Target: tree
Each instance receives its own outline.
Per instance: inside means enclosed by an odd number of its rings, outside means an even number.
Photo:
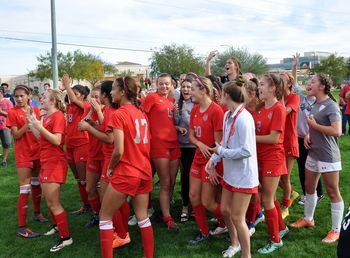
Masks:
[[[170,45],[165,45],[159,50],[153,53],[152,57],[150,59],[151,63],[150,67],[152,76],[162,73],[168,73],[175,76],[178,76],[183,73],[193,72],[201,75],[204,71],[204,64],[202,58],[194,53],[194,49],[186,45],[180,45],[172,44]]]
[[[242,73],[249,72],[259,75],[266,73],[268,70],[267,59],[260,54],[256,53],[251,53],[245,48],[236,48],[232,46],[222,53],[218,53],[215,59],[213,59],[211,69],[213,74],[218,75],[222,75],[226,73],[224,67],[227,61],[230,57],[234,57],[238,59],[241,65],[241,69]]]
[[[340,56],[336,56],[336,54],[333,54],[328,57],[324,59],[321,60],[319,64],[316,64],[312,71],[318,73],[324,73],[330,76],[333,82],[334,86],[338,87],[344,80],[348,72],[348,70],[346,66],[346,61],[344,57]]]

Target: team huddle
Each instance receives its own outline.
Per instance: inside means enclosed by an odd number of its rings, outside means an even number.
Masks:
[[[86,226],[99,225],[101,254],[105,258],[113,257],[113,249],[130,243],[129,226],[130,206],[134,211],[134,223],[140,228],[144,257],[149,258],[154,257],[154,235],[150,219],[152,183],[153,174],[157,173],[160,183],[159,200],[163,223],[171,231],[180,228],[171,213],[171,204],[178,171],[181,170],[181,195],[183,204],[180,222],[185,224],[190,217],[190,206],[199,230],[189,242],[191,246],[210,240],[211,236],[229,232],[230,244],[222,253],[223,257],[232,257],[240,251],[243,258],[251,257],[250,240],[258,223],[266,221],[269,238],[266,245],[257,250],[262,254],[268,254],[282,247],[284,237],[290,232],[284,220],[289,214],[292,203],[299,195],[292,187],[290,177],[294,162],[297,158],[303,192],[304,216],[289,226],[296,228],[316,226],[313,218],[318,199],[318,186],[321,175],[331,202],[331,215],[332,227],[323,239],[324,244],[338,241],[344,209],[344,205],[339,189],[339,172],[341,168],[341,159],[337,139],[341,134],[341,115],[338,106],[330,92],[332,84],[329,78],[322,74],[316,74],[309,81],[306,87],[307,96],[303,96],[297,81],[297,55],[293,62],[293,74],[266,74],[258,78],[251,73],[241,74],[239,61],[235,58],[228,59],[225,67],[226,75],[221,77],[212,76],[209,64],[216,53],[212,51],[207,60],[205,77],[192,73],[181,75],[179,80],[166,73],[158,75],[156,82],[156,91],[143,95],[139,83],[131,77],[122,77],[112,81],[104,81],[90,91],[89,87],[73,84],[68,75],[64,75],[59,91],[49,89],[42,95],[40,109],[31,105],[30,89],[24,85],[16,85],[13,94],[17,105],[6,112],[6,125],[11,131],[14,141],[15,158],[20,187],[17,209],[18,213],[18,235],[29,239],[40,235],[26,227],[29,195],[31,191],[36,221],[48,221],[40,212],[40,197],[42,191],[51,216],[52,226],[45,235],[59,234],[59,242],[49,250],[55,252],[73,243],[69,230],[67,214],[60,201],[61,185],[65,183],[69,165],[76,179],[82,205],[76,214],[92,211],[93,216]],[[206,211],[212,212],[217,224],[215,228],[209,229]],[[283,193],[281,203],[275,196],[279,186]]]

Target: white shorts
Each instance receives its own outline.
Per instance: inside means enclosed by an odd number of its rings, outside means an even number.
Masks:
[[[328,172],[332,172],[339,171],[342,169],[341,164],[341,162],[336,162],[332,163],[320,161],[314,159],[308,155],[306,160],[305,167],[308,170],[312,172],[324,173]]]

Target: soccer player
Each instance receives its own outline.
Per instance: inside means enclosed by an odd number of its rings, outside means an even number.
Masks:
[[[14,139],[14,147],[16,166],[20,187],[20,192],[17,205],[18,219],[19,228],[17,234],[19,236],[27,238],[31,238],[39,236],[39,234],[26,227],[26,220],[28,208],[28,202],[30,191],[32,191],[32,198],[35,216],[34,215],[34,220],[43,222],[47,222],[47,220],[40,212],[41,190],[40,183],[38,177],[40,166],[40,147],[39,142],[35,137],[29,127],[26,118],[26,112],[31,112],[39,118],[39,109],[30,106],[29,103],[30,99],[29,98],[30,93],[28,87],[24,85],[17,85],[14,90],[14,94],[16,102],[16,106],[8,111],[6,126],[10,128]]]
[[[297,120],[300,102],[299,96],[293,92],[294,78],[287,73],[280,74],[283,81],[285,87],[284,90],[284,97],[282,102],[284,103],[286,110],[287,117],[286,118],[284,140],[284,146],[286,158],[286,165],[288,173],[281,176],[280,185],[283,189],[282,206],[282,216],[284,220],[289,215],[289,208],[292,204],[295,199],[299,197],[299,194],[295,191],[293,189],[291,184],[290,177],[294,164],[294,160],[299,157],[298,139],[297,130]]]
[[[153,258],[154,248],[154,242],[153,229],[147,213],[148,200],[149,194],[152,190],[152,171],[150,163],[150,138],[149,125],[146,115],[138,108],[137,93],[137,85],[135,80],[130,77],[123,77],[116,80],[113,84],[113,102],[117,103],[121,106],[113,115],[107,127],[113,128],[114,142],[114,148],[109,166],[107,174],[111,179],[105,194],[100,212],[100,237],[102,257],[109,258],[113,257],[112,245],[113,235],[113,226],[112,219],[113,215],[125,202],[128,195],[133,197],[133,205],[140,229],[144,251],[144,257],[149,258]]]
[[[263,102],[257,106],[257,111],[254,116],[256,131],[256,135],[258,162],[259,174],[261,186],[261,195],[262,203],[265,209],[265,214],[270,240],[267,245],[257,251],[262,254],[270,253],[282,247],[283,245],[282,239],[289,231],[283,220],[279,203],[276,197],[276,191],[280,180],[280,176],[286,174],[287,172],[283,143],[285,126],[286,114],[285,107],[279,102],[283,97],[284,88],[282,79],[278,76],[273,74],[266,74],[261,78],[259,88],[259,99]]]
[[[310,87],[307,88],[309,96],[316,96],[316,103],[313,107],[308,118],[309,134],[305,137],[304,142],[305,146],[309,151],[305,166],[306,170],[305,172],[306,198],[304,208],[304,217],[291,224],[292,227],[300,228],[301,227],[313,227],[315,224],[313,217],[317,202],[316,186],[321,175],[331,202],[331,206],[332,228],[321,242],[328,243],[332,243],[338,240],[344,209],[344,203],[339,190],[339,172],[341,169],[341,160],[339,147],[337,141],[337,137],[341,136],[341,114],[338,105],[330,92],[332,85],[331,80],[326,75],[318,74],[312,77]]]
[[[3,150],[3,154],[2,161],[1,165],[4,167],[7,167],[7,159],[9,150],[11,143],[11,133],[10,129],[6,127],[6,119],[8,112],[13,106],[12,102],[4,97],[5,93],[4,87],[0,87],[0,138]]]
[[[157,92],[149,94],[145,99],[143,104],[143,108],[148,117],[150,125],[151,141],[151,157],[160,180],[160,206],[162,213],[164,222],[170,230],[179,228],[170,214],[170,201],[173,189],[176,181],[176,177],[179,165],[180,152],[177,134],[174,123],[174,104],[173,100],[168,98],[168,95],[172,87],[172,77],[168,74],[160,74],[157,80]]]
[[[190,198],[196,221],[198,225],[200,232],[193,237],[188,243],[195,244],[209,239],[209,233],[215,235],[228,232],[220,209],[220,204],[215,200],[216,190],[216,186],[209,181],[209,177],[205,170],[205,166],[211,155],[210,148],[216,142],[220,142],[222,137],[223,112],[221,107],[211,100],[212,90],[213,86],[210,80],[206,78],[197,76],[192,83],[191,90],[192,100],[199,105],[194,106],[191,112],[190,123],[190,142],[196,146],[196,151],[190,172]],[[208,223],[205,208],[213,213],[218,221],[218,228],[209,232]],[[217,167],[221,176],[222,174],[222,162]]]
[[[38,137],[40,137],[40,160],[41,164],[40,177],[40,181],[48,208],[49,208],[54,226],[52,229],[54,231],[58,230],[60,238],[59,242],[50,249],[50,252],[56,252],[67,246],[71,245],[74,242],[70,236],[67,215],[61,204],[60,199],[61,185],[65,183],[68,169],[65,154],[63,147],[64,146],[66,130],[65,109],[64,98],[62,92],[48,89],[45,93],[42,99],[42,109],[47,111],[42,123],[34,114],[27,114],[27,119],[30,127],[31,127],[39,133]]]
[[[79,193],[83,206],[78,210],[73,212],[73,214],[81,215],[90,209],[90,206],[86,189],[86,165],[89,149],[89,142],[88,133],[78,131],[78,124],[90,110],[90,104],[86,99],[90,92],[88,86],[76,85],[72,88],[71,87],[72,81],[66,73],[62,79],[61,90],[66,90],[69,98],[69,103],[67,106],[67,128],[66,149],[67,161],[77,182]]]
[[[223,128],[223,138],[221,144],[216,143],[216,147],[211,149],[214,153],[206,166],[206,171],[210,174],[210,179],[214,184],[217,179],[215,174],[214,165],[222,158],[224,165],[224,170],[223,179],[220,183],[223,185],[221,203],[221,208],[231,239],[231,244],[228,249],[223,252],[223,257],[232,257],[241,250],[241,258],[250,258],[250,237],[245,218],[246,213],[252,194],[258,194],[258,185],[259,185],[254,122],[252,115],[245,109],[245,91],[243,77],[236,80],[224,84],[223,93],[223,103],[228,107],[229,111],[225,113]],[[236,235],[235,229],[240,243],[236,243]]]

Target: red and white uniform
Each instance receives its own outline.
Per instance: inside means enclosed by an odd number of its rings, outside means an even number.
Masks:
[[[120,160],[114,169],[110,182],[117,191],[133,196],[140,194],[148,193],[152,191],[152,171],[150,163],[150,136],[148,119],[144,113],[131,104],[127,104],[120,107],[112,116],[108,124],[108,128],[122,130],[124,134],[124,152]]]
[[[67,132],[66,143],[67,159],[68,163],[73,163],[86,162],[88,157],[89,149],[89,137],[87,131],[81,131],[83,132],[78,131],[78,124],[90,110],[90,105],[88,101],[84,101],[84,109],[82,109],[72,102],[67,105]]]
[[[214,102],[212,102],[208,108],[203,112],[200,111],[200,105],[195,105],[192,110],[190,117],[190,130],[193,130],[195,135],[196,139],[209,147],[215,144],[215,138],[214,136],[215,132],[219,132],[222,131],[223,119],[223,110],[219,105]],[[208,182],[209,180],[204,168],[209,159],[203,156],[199,148],[196,148],[195,156],[191,166],[190,175],[193,177],[200,179],[204,182]],[[223,172],[222,167],[222,161],[218,165],[218,173],[222,175]]]
[[[46,116],[43,120],[43,125],[46,130],[53,134],[57,133],[61,134],[61,142],[59,146],[56,146],[51,143],[41,134],[40,141],[40,155],[41,169],[39,178],[41,183],[53,182],[56,183],[65,183],[68,169],[66,160],[66,156],[64,151],[64,147],[66,131],[66,120],[63,113],[61,111],[57,111],[50,115]]]
[[[101,175],[101,179],[105,182],[109,182],[109,178],[107,176],[107,171],[110,161],[114,147],[114,144],[104,143],[103,141],[102,145],[102,149],[103,157],[104,157],[102,171]],[[111,132],[112,130],[113,129],[106,127],[109,122],[113,113],[118,109],[111,108],[113,107],[106,106],[103,111],[104,117],[104,118],[101,124],[100,131],[105,132]]]
[[[277,144],[271,144],[257,143],[257,150],[258,160],[259,174],[262,176],[279,176],[287,173],[285,158],[284,146],[283,146],[285,130],[286,113],[285,108],[280,102],[276,102],[273,106],[267,109],[263,106],[254,116],[255,125],[256,131],[256,135],[269,135],[272,131],[276,131],[281,132],[279,139]]]
[[[297,128],[297,121],[300,103],[300,99],[298,95],[294,93],[290,93],[289,95],[284,97],[284,100],[285,106],[290,108],[293,110],[287,115],[286,120],[285,126],[284,143],[284,147],[286,156],[299,157],[298,139]]]
[[[40,155],[40,146],[39,142],[32,133],[29,128],[19,139],[14,139],[14,144],[15,144],[14,148],[16,164],[16,168],[36,168],[40,167],[40,161],[39,163]],[[18,128],[18,130],[23,127],[26,123],[26,112],[20,107],[15,107],[10,109],[7,116],[6,125],[8,127],[13,127],[13,126]],[[39,109],[35,107],[32,107],[33,112],[36,116],[37,119],[40,119]]]
[[[174,105],[172,100],[162,96],[157,93],[150,93],[145,99],[143,103],[143,108],[148,117],[150,125],[151,141],[151,158],[166,158],[172,160],[178,159],[181,155],[179,147],[178,138],[174,123],[174,115],[173,113]]]
[[[94,173],[101,173],[103,167],[103,163],[104,157],[102,151],[102,142],[100,141],[95,137],[91,134],[89,132],[89,151],[87,163],[87,172]],[[96,111],[93,111],[92,116],[91,114],[91,119],[97,127],[98,128],[100,128],[101,124],[99,120],[98,115]]]

